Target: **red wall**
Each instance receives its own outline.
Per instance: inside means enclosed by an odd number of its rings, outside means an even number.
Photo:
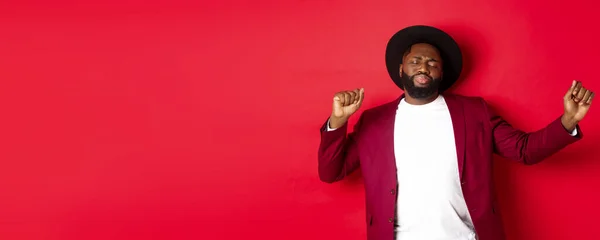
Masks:
[[[560,4],[516,0],[458,1],[216,1],[209,3],[115,1],[45,3],[30,1],[0,2],[0,134],[0,239],[365,239],[363,186],[359,172],[342,183],[330,185],[318,181],[316,152],[319,140],[318,129],[331,111],[331,98],[336,91],[365,86],[365,109],[391,100],[401,93],[386,76],[383,59],[386,41],[398,29],[415,23],[439,26],[457,38],[466,54],[465,76],[453,92],[484,97],[509,121],[523,130],[536,130],[562,114],[562,98],[574,78],[583,81],[586,86],[600,92],[597,70],[600,51],[597,43],[598,13],[594,1],[573,0]],[[509,239],[594,239],[598,233],[600,166],[598,155],[600,105],[593,108],[581,124],[585,138],[538,165],[526,167],[498,157],[495,168],[501,211]]]

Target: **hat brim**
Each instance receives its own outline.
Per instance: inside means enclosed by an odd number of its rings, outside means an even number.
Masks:
[[[405,28],[394,34],[387,44],[385,58],[387,70],[394,83],[399,87],[403,89],[399,72],[404,52],[412,45],[418,43],[426,43],[435,46],[440,52],[443,63],[443,77],[439,88],[439,92],[449,89],[458,79],[462,70],[463,63],[463,59],[461,51],[458,45],[451,36],[439,29],[429,26],[417,25]]]

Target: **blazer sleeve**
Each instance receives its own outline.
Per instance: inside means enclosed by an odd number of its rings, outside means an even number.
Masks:
[[[324,182],[331,183],[339,181],[357,169],[360,165],[358,149],[358,136],[363,119],[362,114],[358,121],[355,125],[352,133],[348,134],[347,135],[348,121],[342,126],[333,130],[328,130],[328,119],[320,130],[321,139],[318,151],[318,172],[320,180]]]
[[[525,132],[513,127],[500,116],[494,112],[484,100],[481,100],[486,111],[492,130],[492,135],[494,146],[494,152],[502,157],[510,159],[529,165],[538,163],[562,149],[568,145],[580,140],[584,135],[578,125],[576,130],[576,135],[573,135],[564,128],[561,122],[561,116],[555,119],[543,128],[532,132]]]

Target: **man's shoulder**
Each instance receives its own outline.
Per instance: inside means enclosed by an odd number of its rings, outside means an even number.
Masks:
[[[374,106],[367,109],[363,112],[363,115],[370,115],[368,116],[375,115],[379,115],[384,114],[395,111],[396,110],[398,105],[401,98],[401,97],[385,102]]]
[[[450,101],[455,101],[456,105],[460,105],[462,109],[464,114],[471,116],[478,116],[483,117],[487,119],[493,112],[492,108],[484,98],[480,96],[468,96],[457,94],[445,94],[444,97]]]
[[[478,96],[470,96],[453,93],[446,93],[442,94],[444,97],[445,98],[452,98],[457,100],[461,102],[462,103],[475,103],[479,102],[480,103],[485,100],[482,97]]]
[[[487,103],[483,97],[477,96],[468,96],[459,94],[451,93],[447,93],[443,94],[444,98],[448,101],[454,101],[464,107],[462,108],[475,109],[482,110],[486,107]]]

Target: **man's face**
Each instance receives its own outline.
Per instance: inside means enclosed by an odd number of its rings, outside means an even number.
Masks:
[[[442,59],[437,49],[431,45],[422,43],[420,43],[412,46],[407,53],[404,55],[403,62],[400,66],[400,73],[405,92],[413,98],[422,99],[430,97],[439,91],[438,89],[442,79]]]

